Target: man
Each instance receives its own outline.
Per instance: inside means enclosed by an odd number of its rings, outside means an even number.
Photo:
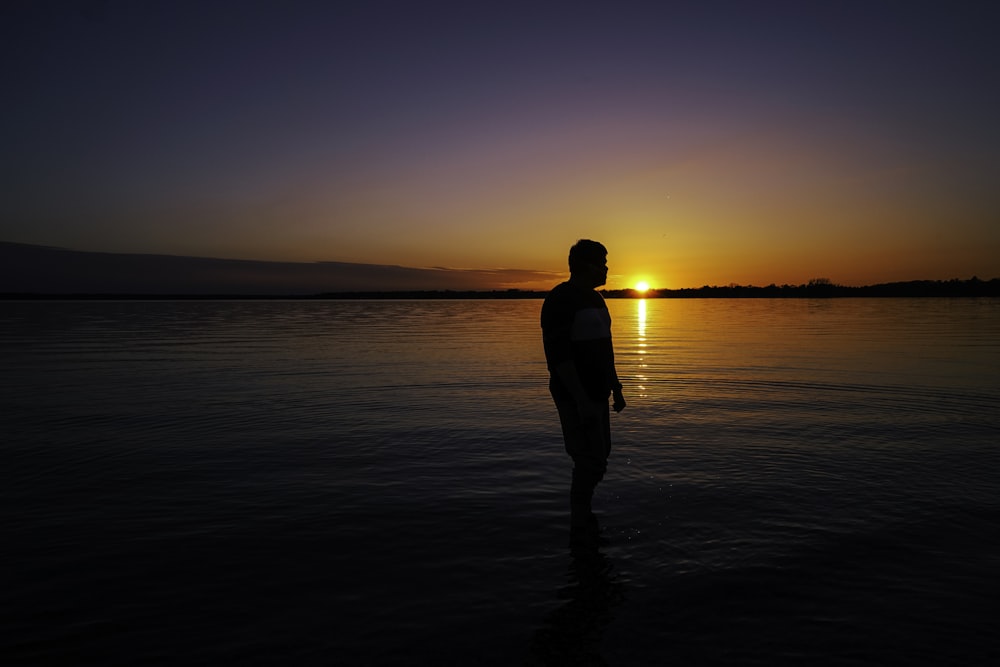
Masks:
[[[607,283],[607,249],[599,242],[584,239],[577,242],[569,251],[570,279],[552,289],[544,301],[541,312],[544,350],[550,375],[549,387],[558,411],[566,450],[574,462],[570,495],[571,545],[595,545],[605,542],[600,536],[598,522],[592,511],[592,497],[597,484],[603,479],[611,446],[608,398],[613,394],[613,408],[619,413],[626,405],[615,367],[611,333],[611,319],[603,297],[594,289]]]

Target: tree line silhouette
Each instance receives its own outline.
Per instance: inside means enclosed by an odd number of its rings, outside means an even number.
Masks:
[[[886,283],[858,287],[838,285],[825,278],[816,278],[803,285],[773,284],[762,286],[731,284],[724,286],[705,286],[698,288],[652,289],[642,292],[632,289],[600,290],[606,298],[831,298],[854,297],[1000,297],[1000,279],[996,278],[986,281],[974,277],[968,280],[929,281],[925,280]],[[0,293],[0,300],[96,299],[106,300],[122,299],[191,300],[234,299],[407,299],[522,299],[543,298],[548,291],[514,289],[500,290],[428,290],[350,291],[328,292],[308,295],[238,294],[199,294],[65,293],[61,294],[17,293]]]
[[[726,286],[705,286],[698,288],[661,289],[640,293],[631,289],[605,291],[606,297],[687,298],[786,298],[881,297],[971,297],[1000,296],[1000,279],[996,278],[986,281],[973,277],[968,280],[953,279],[946,281],[921,280],[885,283],[865,286],[850,286],[838,285],[825,278],[816,278],[803,285],[773,284],[762,286],[730,284]]]
[[[723,286],[686,287],[678,289],[652,289],[642,292],[632,289],[601,290],[601,294],[610,299],[708,299],[761,298],[765,299],[788,298],[883,297],[961,297],[1000,296],[1000,278],[984,281],[974,276],[968,280],[914,280],[857,287],[836,284],[826,278],[814,278],[804,285],[771,285],[763,286],[730,284]],[[331,292],[317,295],[312,298],[346,299],[532,299],[545,297],[546,291],[508,289],[487,291],[461,290],[423,290],[408,292]]]
[[[996,278],[986,281],[973,277],[968,280],[929,281],[925,280],[885,283],[858,287],[839,285],[825,278],[816,278],[803,285],[773,284],[762,286],[730,284],[725,286],[704,286],[699,288],[653,289],[642,292],[632,289],[600,290],[606,298],[824,298],[849,297],[1000,297],[1000,279]],[[438,298],[453,299],[509,299],[542,298],[548,292],[514,289],[485,291],[437,290],[374,292],[339,292],[325,293],[312,298],[364,299],[379,298],[420,299]]]

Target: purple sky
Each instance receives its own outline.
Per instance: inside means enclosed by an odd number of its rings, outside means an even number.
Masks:
[[[0,240],[96,251],[158,253],[284,261],[332,261],[480,269],[564,270],[565,250],[579,236],[597,237],[611,246],[613,288],[643,277],[665,287],[803,281],[822,275],[846,283],[1000,275],[999,50],[989,3],[941,2],[495,2],[47,2],[6,2],[0,12],[3,85]]]

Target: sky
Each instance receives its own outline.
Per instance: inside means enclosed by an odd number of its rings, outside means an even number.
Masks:
[[[335,262],[440,269],[524,278],[492,286],[540,289],[565,275],[567,248],[579,238],[595,238],[609,247],[609,288],[631,287],[640,279],[662,289],[736,284],[801,284],[818,277],[853,286],[900,280],[1000,277],[1000,44],[991,3],[877,0],[833,2],[553,2],[212,0],[51,2],[22,0],[0,7],[0,74],[6,101],[0,110],[0,240],[94,252],[160,254],[282,262]]]

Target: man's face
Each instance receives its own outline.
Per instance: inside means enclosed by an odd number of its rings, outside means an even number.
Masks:
[[[593,286],[596,287],[606,284],[608,272],[607,258],[605,257],[599,261],[588,261],[586,264],[589,278]]]

